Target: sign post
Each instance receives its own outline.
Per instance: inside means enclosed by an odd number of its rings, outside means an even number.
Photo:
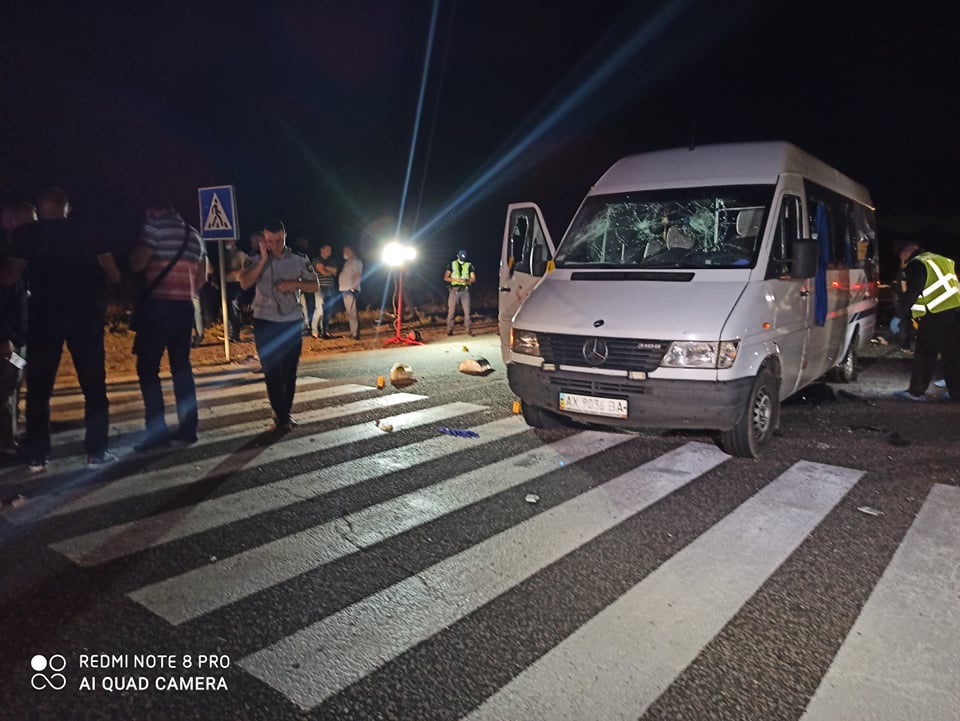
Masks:
[[[200,213],[201,235],[204,241],[216,239],[218,248],[219,267],[225,358],[230,361],[229,317],[227,304],[225,260],[223,241],[228,240],[238,241],[237,226],[237,216],[234,189],[232,185],[198,188]]]

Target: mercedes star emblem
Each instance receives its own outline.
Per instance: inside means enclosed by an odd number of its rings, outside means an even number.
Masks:
[[[585,341],[582,348],[582,355],[589,366],[599,366],[605,362],[609,354],[609,350],[605,341],[600,338],[593,338]]]

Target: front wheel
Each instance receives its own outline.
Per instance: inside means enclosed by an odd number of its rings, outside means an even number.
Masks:
[[[834,369],[833,375],[836,380],[843,383],[850,383],[856,381],[858,374],[858,366],[857,349],[859,342],[858,331],[854,331],[848,348],[844,357],[841,361]]]
[[[550,430],[566,427],[568,423],[564,417],[540,407],[531,405],[525,401],[521,401],[521,408],[523,417],[528,425],[534,428]]]
[[[747,402],[734,427],[728,431],[721,432],[720,445],[725,452],[740,457],[758,458],[778,427],[780,410],[779,395],[779,381],[772,371],[765,367],[757,375],[751,388]]]

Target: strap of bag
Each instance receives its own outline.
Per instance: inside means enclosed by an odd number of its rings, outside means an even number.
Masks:
[[[182,256],[188,243],[190,236],[190,226],[185,223],[185,232],[184,239],[175,255],[143,292],[138,301],[139,304],[148,299],[151,294],[171,270],[172,268]]]

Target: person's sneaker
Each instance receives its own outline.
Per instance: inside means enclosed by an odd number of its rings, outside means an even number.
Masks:
[[[117,461],[118,457],[109,451],[105,451],[98,454],[90,455],[87,458],[87,464],[88,468],[94,468],[110,464]]]
[[[47,459],[40,457],[33,457],[28,460],[27,465],[28,471],[32,473],[41,473],[46,471],[48,466]]]
[[[944,388],[946,387],[946,383],[945,379],[941,379],[933,382],[934,387],[940,388]]]
[[[909,392],[909,390],[900,390],[894,392],[893,396],[898,398],[905,399],[913,401],[926,401],[927,399],[925,395],[914,395]]]

